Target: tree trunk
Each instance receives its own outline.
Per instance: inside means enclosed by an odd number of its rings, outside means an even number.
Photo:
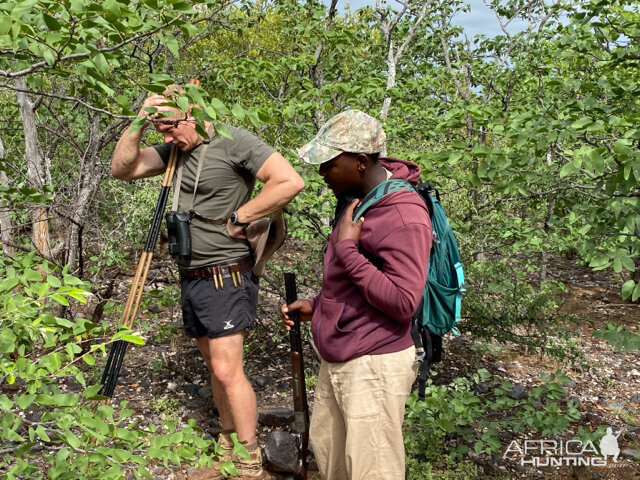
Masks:
[[[27,181],[30,186],[36,188],[42,188],[45,183],[46,173],[43,166],[44,163],[38,138],[35,120],[33,112],[33,105],[27,94],[23,92],[27,89],[26,81],[22,78],[17,78],[15,82],[17,89],[24,91],[17,91],[16,95],[22,120],[25,137],[25,149],[26,159],[28,167],[27,172]],[[32,225],[32,241],[34,246],[41,256],[45,258],[50,258],[49,236],[48,209],[40,206],[36,206],[31,213]]]
[[[376,3],[376,10],[380,16],[380,25],[386,40],[387,48],[385,55],[385,62],[387,69],[387,78],[386,91],[388,92],[397,85],[397,68],[398,64],[403,57],[406,49],[411,43],[421,25],[425,19],[428,8],[431,2],[427,0],[408,0],[405,2],[400,2],[403,7],[393,18],[389,18],[389,12],[384,8],[384,4],[377,0]],[[411,11],[416,11],[414,19],[404,39],[400,40],[396,43],[393,38],[396,27],[405,14],[409,15]],[[384,122],[388,116],[392,100],[388,93],[384,98],[380,114],[380,120]],[[386,156],[386,151],[381,153]]]
[[[317,44],[314,56],[315,60],[315,64],[310,68],[310,78],[315,88],[320,89],[324,84],[324,75],[320,67],[320,61],[324,47],[324,41],[320,40]],[[331,26],[337,10],[337,4],[338,0],[332,0],[330,5],[328,14],[324,24],[325,31],[329,29]],[[325,122],[324,112],[319,108],[315,110],[314,116],[316,123],[316,125],[319,129]],[[319,96],[318,101],[319,107],[322,107],[323,101]]]
[[[89,208],[94,195],[100,184],[102,177],[99,168],[100,138],[100,115],[94,112],[89,120],[90,130],[90,139],[86,154],[87,162],[81,162],[82,167],[78,173],[78,189],[73,201],[74,209],[71,215],[71,224],[67,241],[67,249],[68,253],[66,261],[69,265],[69,269],[71,272],[75,271],[79,264],[81,259],[82,253],[80,249],[81,241],[80,236],[89,214]]]
[[[13,257],[14,253],[13,242],[13,226],[11,218],[9,214],[8,208],[3,202],[0,206],[0,240],[2,243],[2,249],[5,257]],[[9,186],[9,181],[5,171],[0,169],[0,185]],[[4,147],[0,136],[0,160],[4,160],[5,156]]]
[[[390,91],[396,84],[396,61],[394,57],[394,47],[393,40],[389,39],[387,54],[385,61],[387,68],[387,77],[386,92]],[[387,94],[384,99],[380,115],[380,120],[384,122],[388,116],[391,104],[391,97]]]
[[[545,233],[543,241],[541,256],[541,263],[540,268],[539,279],[540,285],[546,282],[547,278],[548,267],[549,257],[548,247],[549,243],[549,238],[551,231],[551,227],[549,226],[549,222],[553,215],[556,201],[555,198],[550,201],[548,206],[547,213],[544,224],[544,231]]]

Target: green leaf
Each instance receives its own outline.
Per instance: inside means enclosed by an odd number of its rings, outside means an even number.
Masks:
[[[451,432],[455,431],[455,427],[453,423],[447,419],[442,418],[438,420],[438,424],[443,431],[447,432]]]
[[[165,85],[153,84],[142,84],[141,86],[146,90],[149,92],[153,93],[162,94],[164,91],[166,87]]]
[[[215,109],[208,105],[204,107],[204,112],[207,118],[206,119],[210,121],[214,121],[217,120],[217,114],[215,110]]]
[[[231,110],[232,115],[236,118],[241,122],[243,122],[245,118],[245,111],[239,104],[235,104]]]
[[[189,103],[188,98],[184,96],[180,96],[177,100],[176,103],[179,109],[183,112],[187,112],[189,108]]]
[[[457,164],[462,157],[463,156],[463,152],[451,152],[449,155],[447,163],[450,165],[454,165]]]
[[[482,182],[478,176],[479,175],[477,175],[473,173],[469,173],[467,178],[470,183],[474,186],[478,188],[482,186]]]
[[[121,13],[120,3],[116,0],[106,0],[104,4],[104,8],[115,18],[116,18],[120,17]]]
[[[74,325],[72,322],[66,319],[57,317],[55,319],[55,323],[60,326],[68,328],[72,328]]]
[[[45,24],[50,31],[59,31],[61,28],[61,24],[53,17],[52,17],[46,13],[43,13],[43,19]]]
[[[234,454],[241,458],[248,460],[250,456],[248,451],[243,444],[239,441],[237,437],[237,433],[233,433],[230,435],[233,442],[233,450]]]
[[[80,279],[72,275],[66,274],[64,275],[63,276],[64,282],[66,285],[70,285],[75,286],[84,285],[84,282]]]
[[[20,409],[25,410],[36,400],[36,395],[34,394],[27,394],[16,397],[13,398],[16,404]]]
[[[78,449],[81,445],[81,442],[76,435],[75,435],[70,431],[65,429],[64,434],[64,438],[69,446],[74,449]]]
[[[129,342],[138,345],[143,345],[145,344],[145,340],[141,337],[140,336],[127,334],[128,335],[122,335],[121,340]]]
[[[15,278],[7,278],[3,280],[0,284],[0,292],[13,290],[19,283],[19,279],[14,277]]]
[[[168,450],[160,449],[162,448],[153,447],[149,447],[146,451],[147,454],[150,458],[155,459],[164,459],[168,458]]]
[[[216,98],[212,98],[210,103],[212,107],[216,110],[217,113],[224,116],[224,115],[228,115],[232,112],[226,107],[222,101]]]
[[[622,270],[622,262],[620,257],[616,257],[613,261],[613,268],[616,273],[620,273]]]
[[[66,394],[56,394],[52,395],[40,394],[36,396],[36,402],[42,405],[60,407],[72,407],[77,405],[78,401],[78,397],[74,395]]]
[[[273,118],[266,113],[266,111],[262,110],[258,110],[258,116],[261,122],[266,123],[273,123]]]
[[[239,475],[237,470],[234,464],[231,460],[226,460],[225,462],[220,465],[220,469],[223,474],[230,477],[238,476]]]
[[[254,110],[248,110],[247,109],[246,114],[249,119],[249,120],[254,127],[260,127],[261,123],[258,116],[257,112]]]
[[[626,255],[625,255],[621,257],[621,261],[624,268],[631,272],[635,272],[635,265],[634,261],[630,256]]]
[[[51,294],[51,299],[55,300],[55,301],[64,306],[69,306],[69,302],[68,301],[64,296],[57,294],[53,294],[52,296]]]
[[[65,292],[67,296],[68,296],[81,303],[86,303],[87,301],[86,297],[84,295],[85,292],[76,290],[72,290],[72,291]]]
[[[193,8],[190,3],[186,2],[177,2],[172,5],[173,9],[174,9],[181,12],[191,14],[196,12]]]
[[[623,300],[627,300],[632,294],[635,287],[636,287],[636,283],[632,280],[629,280],[623,284],[621,290],[621,296]]]
[[[633,291],[631,298],[632,302],[636,302],[640,297],[640,283],[638,283]]]
[[[202,137],[205,138],[209,138],[208,132],[205,129],[203,125],[199,122],[195,125],[196,132]]]
[[[131,100],[127,97],[123,95],[118,95],[117,97],[117,101],[118,105],[124,108],[126,108],[130,106],[131,104]]]
[[[164,44],[174,56],[179,56],[179,44],[176,38],[172,35],[168,33],[164,35]]]
[[[74,358],[76,354],[81,352],[82,350],[79,346],[73,343],[69,343],[65,346],[65,350],[67,354],[70,358]]]
[[[12,23],[11,17],[7,15],[2,15],[4,16],[0,16],[0,35],[4,35],[8,33],[11,29]]]
[[[588,117],[583,117],[576,121],[571,125],[572,128],[577,129],[583,129],[588,125],[592,123],[593,123],[592,119]]]
[[[224,124],[217,122],[214,127],[216,134],[223,137],[230,139],[232,139],[232,135]]]
[[[10,353],[14,351],[16,347],[16,343],[17,337],[10,328],[4,328],[0,330],[0,353]]]
[[[117,428],[115,434],[117,438],[127,441],[131,442],[135,442],[136,441],[138,437],[137,432],[135,432],[125,428]]]
[[[92,428],[100,434],[103,435],[107,435],[109,432],[109,428],[105,422],[101,418],[94,416],[84,416],[81,421],[85,425]]]
[[[40,282],[43,280],[42,275],[38,272],[34,270],[30,269],[25,269],[23,273],[23,277],[28,281],[33,282]]]
[[[42,426],[38,426],[35,431],[35,432],[40,440],[47,442],[51,442],[51,440]]]
[[[23,23],[14,18],[12,24],[11,29],[12,39],[15,43],[17,41],[20,35],[22,28]]]
[[[1,396],[0,394],[0,408],[7,410],[11,409],[13,406],[13,402],[8,398],[6,394],[2,394]]]
[[[562,168],[560,172],[560,179],[565,177],[579,172],[582,164],[581,158],[577,157],[577,158],[565,164]]]
[[[90,399],[96,396],[103,386],[99,384],[97,385],[93,385],[88,387],[82,392],[82,396],[88,399]]]
[[[110,71],[108,63],[103,53],[99,53],[93,57],[92,60],[99,72],[106,76],[110,75]]]
[[[115,448],[117,449],[109,449],[109,453],[113,456],[114,459],[121,463],[127,462],[131,457],[132,453],[127,451],[123,449],[119,449]]]

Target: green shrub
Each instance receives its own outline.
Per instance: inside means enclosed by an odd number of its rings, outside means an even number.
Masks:
[[[177,420],[165,418],[163,425],[144,425],[124,401],[116,406],[107,404],[105,398],[97,395],[101,385],[91,385],[91,379],[96,377],[95,355],[104,355],[108,345],[119,339],[142,345],[145,341],[135,332],[124,330],[105,338],[106,329],[79,316],[63,317],[60,307],[71,308],[83,303],[89,291],[88,285],[64,271],[56,272],[46,263],[37,265],[32,254],[16,260],[5,260],[0,268],[4,280],[0,284],[0,428],[0,442],[3,446],[0,467],[2,478],[96,479],[153,478],[149,470],[150,465],[172,466],[197,458],[200,464],[209,461],[206,454],[211,444],[191,419],[186,427],[178,428]],[[69,393],[68,386],[75,385],[77,393]]]
[[[408,480],[418,480],[436,478],[451,478],[446,476],[441,477],[431,473],[455,462],[464,462],[469,453],[494,455],[500,453],[508,446],[501,443],[500,434],[516,435],[521,434],[546,436],[562,434],[567,431],[570,425],[581,417],[574,402],[566,399],[562,385],[570,379],[561,372],[543,377],[543,383],[531,390],[525,399],[515,400],[511,395],[514,385],[481,369],[470,378],[457,378],[449,385],[427,385],[425,401],[418,400],[416,392],[409,397],[405,420],[405,443]],[[475,393],[475,386],[481,382],[488,386],[488,394],[480,395]],[[467,472],[456,478],[473,478],[473,474]]]
[[[564,358],[568,356],[579,356],[579,351],[572,340],[573,333],[570,327],[574,317],[559,312],[559,297],[566,291],[560,282],[550,281],[538,285],[528,281],[526,267],[518,268],[513,257],[483,262],[471,262],[466,268],[465,274],[468,278],[467,291],[463,303],[463,316],[470,319],[461,325],[462,329],[470,331],[474,338],[494,340],[502,344],[509,343],[525,347],[529,351]]]

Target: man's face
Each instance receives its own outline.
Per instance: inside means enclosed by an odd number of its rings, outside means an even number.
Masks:
[[[322,163],[319,168],[319,173],[323,178],[325,182],[334,193],[336,197],[348,195],[356,195],[360,188],[361,175],[358,170],[358,158],[357,154],[345,152],[327,162]]]
[[[185,119],[184,115],[176,111],[176,115],[171,117],[166,118],[159,122],[154,123],[156,130],[163,134],[165,142],[174,144],[182,151],[189,151],[196,147],[200,142],[200,138],[195,130],[195,123]]]

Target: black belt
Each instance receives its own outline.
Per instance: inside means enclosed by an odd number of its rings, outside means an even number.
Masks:
[[[252,257],[249,255],[241,258],[193,269],[180,269],[180,277],[181,281],[189,279],[213,279],[216,290],[223,288],[223,278],[231,278],[234,286],[240,286],[242,283],[242,274],[249,271],[253,268],[254,264]]]

